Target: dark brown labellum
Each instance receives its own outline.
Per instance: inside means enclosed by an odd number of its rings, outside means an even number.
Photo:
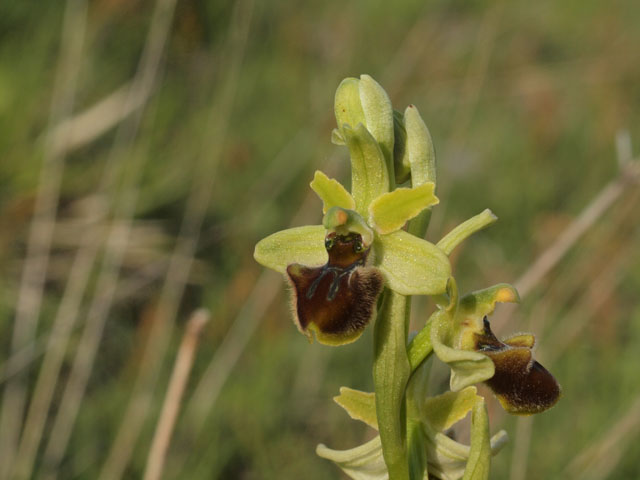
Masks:
[[[495,373],[493,377],[485,382],[492,390],[506,411],[513,414],[527,415],[542,412],[552,407],[559,399],[561,392],[560,386],[552,374],[548,371],[538,362],[534,360],[532,355],[533,335],[519,335],[503,342],[497,339],[491,330],[488,318],[484,317],[484,332],[476,335],[476,350],[490,357],[495,364]]]
[[[338,345],[352,342],[358,338],[375,313],[376,300],[383,287],[383,277],[377,269],[365,266],[370,247],[364,247],[360,234],[339,235],[332,232],[327,235],[325,243],[329,257],[327,264],[321,267],[308,267],[298,264],[292,264],[287,267],[287,273],[293,287],[294,304],[293,308],[295,320],[301,332],[310,337],[313,330],[319,342],[332,345]]]

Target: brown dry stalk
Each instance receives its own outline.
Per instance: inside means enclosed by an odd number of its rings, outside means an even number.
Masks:
[[[184,392],[192,366],[200,335],[204,327],[209,320],[210,314],[207,310],[203,309],[195,311],[189,320],[179,349],[162,408],[148,457],[144,476],[144,480],[159,480],[163,470],[164,462],[177,417]]]

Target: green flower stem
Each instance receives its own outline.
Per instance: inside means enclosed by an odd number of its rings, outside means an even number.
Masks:
[[[437,310],[428,320],[425,325],[412,340],[407,347],[407,354],[412,374],[422,363],[433,352],[433,348],[431,340],[431,326],[436,317],[436,315],[441,314],[442,310]]]
[[[459,225],[450,232],[437,243],[437,246],[448,255],[464,240],[474,233],[488,226],[496,221],[497,217],[489,209],[485,209],[484,211]]]
[[[376,411],[384,458],[389,474],[389,480],[409,480],[406,434],[406,416],[405,391],[411,371],[406,349],[407,332],[406,328],[409,298],[386,289],[381,309],[375,323],[374,334],[374,356],[373,375],[376,394]]]

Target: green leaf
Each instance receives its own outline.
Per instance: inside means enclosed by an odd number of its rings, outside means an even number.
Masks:
[[[332,399],[345,410],[349,415],[353,419],[362,421],[373,428],[378,429],[378,425],[376,415],[375,394],[352,389],[347,387],[341,387],[339,395]]]
[[[349,477],[355,480],[389,480],[389,474],[383,458],[381,441],[378,435],[374,439],[362,445],[352,449],[342,451],[330,449],[321,443],[316,449],[317,455],[332,461],[338,465]]]
[[[376,413],[380,435],[383,447],[383,455],[389,471],[389,480],[408,480],[408,464],[406,434],[405,390],[410,374],[410,367],[406,352],[406,328],[407,298],[394,292],[386,290],[374,330],[374,355],[373,376],[376,395]]]
[[[334,103],[334,109],[338,130],[342,130],[345,124],[354,127],[361,123],[366,125],[365,115],[362,106],[360,96],[360,87],[359,89],[360,79],[350,77],[344,79],[337,88]]]
[[[457,422],[463,419],[474,406],[483,397],[477,396],[477,389],[473,386],[469,386],[458,392],[453,392],[449,391],[437,396],[425,399],[421,408],[425,419],[434,430],[439,431],[444,431],[448,429]]]
[[[403,295],[436,295],[444,292],[451,273],[451,269],[448,257],[441,250],[431,243],[414,236],[404,231],[400,230],[386,235],[379,235],[374,243],[376,256],[375,262],[385,277],[388,287]]]
[[[343,134],[350,152],[352,171],[352,195],[356,203],[356,209],[365,219],[368,215],[368,207],[372,200],[389,191],[389,178],[384,156],[378,144],[372,135],[361,123],[353,129],[347,126],[343,127]]]
[[[257,262],[264,266],[285,274],[287,265],[297,263],[307,266],[320,266],[326,264],[328,257],[324,244],[326,229],[321,225],[313,225],[293,228],[277,232],[261,240],[256,246],[254,252],[254,257]]]
[[[482,400],[477,402],[473,408],[472,416],[471,441],[469,456],[465,470],[463,480],[486,480],[489,478],[491,457],[491,446],[490,441],[488,416],[485,402]]]
[[[489,209],[485,209],[483,212],[467,220],[456,227],[438,242],[437,246],[441,249],[448,255],[463,241],[471,235],[497,221],[497,217]]]
[[[355,202],[350,194],[337,180],[328,178],[322,171],[316,171],[313,180],[309,185],[323,202],[323,213],[325,213],[332,207],[337,206],[346,209],[354,210],[355,206]]]
[[[387,170],[392,174],[394,173],[393,157],[394,139],[394,129],[393,110],[390,99],[385,91],[373,78],[368,75],[361,75],[359,87],[361,103],[365,118],[365,124],[368,130],[379,144],[386,161]],[[395,181],[391,181],[392,188]]]
[[[447,316],[443,316],[433,323],[431,335],[434,351],[440,360],[448,364],[451,369],[450,387],[453,392],[459,391],[470,385],[484,381],[492,377],[495,371],[493,363],[489,357],[480,353],[473,351],[455,349],[448,346],[452,332],[451,319]]]
[[[411,168],[411,172],[412,186],[418,186],[430,182],[436,183],[436,169],[435,152],[430,134],[416,107],[409,104],[404,113],[404,123],[407,137],[405,149],[408,155]]]
[[[438,199],[434,194],[435,185],[431,182],[414,188],[399,188],[391,192],[382,195],[373,200],[369,207],[369,224],[381,234],[387,234],[400,229],[409,220],[415,217],[423,210],[438,203]]]

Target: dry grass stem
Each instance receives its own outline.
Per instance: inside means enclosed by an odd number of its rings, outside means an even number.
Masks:
[[[144,480],[160,480],[166,455],[188,378],[191,370],[201,331],[209,320],[211,314],[206,310],[202,309],[195,312],[188,321],[178,353],[158,422],[148,457]]]
[[[57,125],[52,134],[53,151],[59,155],[66,155],[94,141],[124,120],[130,115],[145,105],[152,92],[152,88],[141,89],[135,97],[130,97],[131,84],[126,84],[119,88],[90,107]]]
[[[124,178],[121,199],[114,216],[119,220],[113,223],[106,244],[106,250],[97,283],[96,292],[87,315],[87,322],[83,331],[69,377],[44,455],[48,478],[55,478],[57,469],[66,450],[93,365],[106,320],[112,304],[118,280],[120,267],[127,245],[137,198],[136,184],[142,169],[141,162],[133,162],[122,174]],[[155,82],[173,13],[174,0],[169,0],[168,10],[166,2],[158,1],[136,75],[127,94],[127,105],[138,105],[141,100],[144,105]],[[108,159],[105,175],[103,177],[103,186],[112,184],[118,167],[130,152],[137,134],[142,117],[143,107],[139,107],[127,122],[121,123]]]
[[[619,462],[626,450],[628,441],[640,431],[640,396],[637,396],[629,408],[607,432],[580,453],[574,459],[566,468],[564,478],[587,480],[601,480],[608,477],[611,472]]]
[[[237,86],[237,78],[241,69],[251,18],[252,3],[247,1],[236,4],[235,18],[230,27],[230,44],[222,70],[226,73],[217,100],[212,105],[208,122],[203,131],[201,158],[193,178],[194,184],[189,196],[179,237],[172,256],[160,299],[157,318],[152,327],[130,400],[114,441],[99,476],[101,480],[120,479],[128,463],[153,398],[153,393],[167,348],[180,301],[186,284],[197,245],[203,220],[209,207],[213,191],[212,184],[219,161]]]
[[[28,237],[26,257],[18,296],[11,349],[12,355],[33,342],[39,316],[49,256],[51,240],[54,228],[60,189],[64,167],[64,157],[56,153],[53,147],[52,130],[55,125],[69,116],[73,109],[85,37],[87,5],[85,0],[67,0],[62,27],[62,37],[53,93],[53,97],[34,212]],[[0,416],[0,457],[2,461],[0,468],[0,477],[6,478],[11,470],[18,445],[27,391],[23,371],[8,381],[4,394],[2,409]]]

